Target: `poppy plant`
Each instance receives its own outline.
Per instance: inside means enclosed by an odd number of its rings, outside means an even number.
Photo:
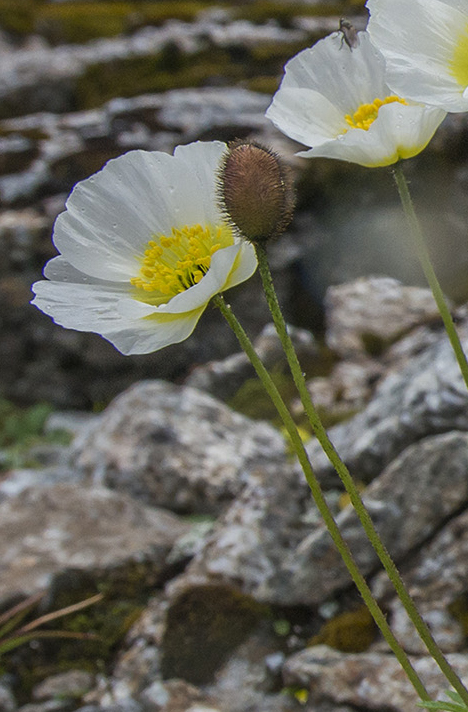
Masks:
[[[223,142],[197,142],[176,148],[174,155],[136,150],[108,162],[101,171],[76,185],[66,204],[66,210],[56,220],[53,239],[60,255],[47,262],[44,272],[46,279],[33,284],[34,297],[33,303],[62,326],[80,331],[98,332],[124,354],[148,353],[185,339],[191,334],[211,298],[249,278],[255,271],[257,263],[253,247],[238,237],[223,216],[216,197],[217,174],[221,160],[227,148]]]

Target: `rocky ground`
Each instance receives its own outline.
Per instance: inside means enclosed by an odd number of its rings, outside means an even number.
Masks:
[[[237,390],[253,381],[242,353],[198,367],[182,386],[155,379],[139,382],[117,397],[99,416],[52,415],[48,428],[64,423],[75,435],[71,446],[52,449],[47,468],[10,470],[0,485],[0,532],[3,573],[0,594],[2,606],[45,590],[33,618],[101,591],[105,599],[83,613],[50,624],[55,628],[99,633],[100,641],[34,641],[4,658],[6,667],[1,689],[4,709],[24,712],[121,710],[125,712],[205,710],[227,712],[308,710],[318,712],[367,710],[405,712],[415,709],[417,697],[368,616],[322,524],[302,475],[281,433],[263,420],[253,420],[233,410],[213,394],[222,380],[221,396],[229,399],[231,381]],[[358,483],[365,488],[363,497],[379,531],[438,642],[458,672],[468,681],[466,544],[467,540],[468,394],[427,290],[404,286],[388,278],[370,278],[330,289],[326,302],[326,339],[339,357],[329,375],[313,378],[308,385],[325,413],[347,413],[348,418],[328,431]],[[432,695],[441,695],[447,686],[409,623],[332,472],[313,438],[306,447],[343,533],[396,633]],[[284,363],[270,326],[256,344],[268,364]],[[292,331],[302,359],[320,359],[317,344],[307,331]],[[456,315],[463,342],[468,348],[468,318],[461,308]],[[290,393],[290,407],[300,418],[300,408]],[[370,341],[382,345],[377,354],[365,347]]]
[[[468,396],[428,290],[402,284],[422,284],[407,243],[399,206],[387,197],[393,188],[390,174],[321,161],[307,163],[294,158],[295,146],[281,137],[263,117],[288,57],[338,26],[339,16],[347,13],[359,28],[366,22],[358,4],[313,3],[179,3],[179,17],[155,17],[167,3],[143,3],[136,14],[123,3],[91,3],[87,22],[76,23],[78,2],[38,3],[0,1],[3,23],[0,40],[0,395],[22,403],[48,402],[61,409],[47,420],[48,435],[66,429],[70,443],[53,435],[28,453],[35,467],[19,467],[0,449],[0,533],[2,557],[0,612],[35,594],[43,596],[31,606],[27,622],[101,592],[103,600],[82,611],[43,625],[64,634],[97,634],[86,639],[38,638],[2,656],[0,710],[7,712],[290,712],[406,712],[417,709],[415,694],[374,627],[324,529],[297,464],[246,359],[216,313],[208,310],[192,338],[160,353],[136,358],[123,357],[100,337],[63,330],[29,305],[30,286],[54,251],[50,238],[53,223],[74,183],[131,147],[171,151],[180,142],[252,136],[280,150],[295,171],[299,193],[298,210],[289,232],[270,251],[275,280],[311,392],[338,449],[358,483],[375,522],[443,651],[468,683],[467,480]],[[425,153],[405,166],[465,347],[468,341],[467,291],[467,122],[465,116],[449,116]],[[431,694],[440,695],[447,686],[410,625],[356,521],[332,468],[312,438],[306,448],[343,532],[380,603]],[[311,438],[255,278],[228,295],[305,434]],[[361,274],[392,276],[349,279]]]

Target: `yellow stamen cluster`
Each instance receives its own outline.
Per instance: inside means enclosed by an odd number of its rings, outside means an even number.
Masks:
[[[461,29],[456,42],[450,68],[451,73],[462,88],[468,87],[468,24]]]
[[[386,104],[397,102],[407,105],[406,101],[397,96],[393,95],[383,99],[376,98],[372,103],[366,104],[362,104],[352,116],[348,114],[344,117],[347,123],[351,128],[358,128],[368,130],[370,126],[375,120],[381,107]]]
[[[133,286],[148,293],[152,292],[171,297],[199,283],[210,267],[212,255],[218,250],[233,244],[234,240],[231,228],[227,225],[213,226],[192,225],[179,228],[172,228],[170,236],[160,235],[149,241],[143,257],[139,275],[129,280]]]

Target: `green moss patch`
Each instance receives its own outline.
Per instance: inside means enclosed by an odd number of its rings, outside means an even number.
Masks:
[[[309,642],[310,646],[324,644],[343,652],[353,652],[357,653],[366,651],[374,640],[376,633],[376,625],[367,607],[362,606],[356,610],[345,612],[326,622],[322,627],[318,634],[313,637]]]
[[[229,654],[233,650],[245,639],[257,622],[267,614],[267,609],[250,598],[226,586],[205,585],[186,591],[174,602],[169,611],[166,626],[166,630],[162,645],[162,672],[166,679],[178,677],[194,684],[208,683]]]

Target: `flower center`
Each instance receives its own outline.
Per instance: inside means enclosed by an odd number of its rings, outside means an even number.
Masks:
[[[468,22],[458,36],[451,63],[451,73],[458,83],[464,88],[468,86]]]
[[[360,105],[356,112],[352,115],[346,115],[345,119],[348,125],[352,128],[356,128],[368,130],[371,124],[375,121],[378,116],[378,112],[383,105],[398,102],[405,105],[408,103],[404,100],[397,96],[393,95],[382,99],[377,98],[371,103]]]
[[[199,282],[210,268],[212,255],[218,250],[233,244],[234,240],[232,229],[226,224],[215,226],[192,225],[179,228],[172,228],[170,236],[158,235],[149,241],[141,262],[141,268],[138,276],[131,279],[131,284],[138,290],[143,290],[142,300],[154,302],[164,301],[188,289]]]

